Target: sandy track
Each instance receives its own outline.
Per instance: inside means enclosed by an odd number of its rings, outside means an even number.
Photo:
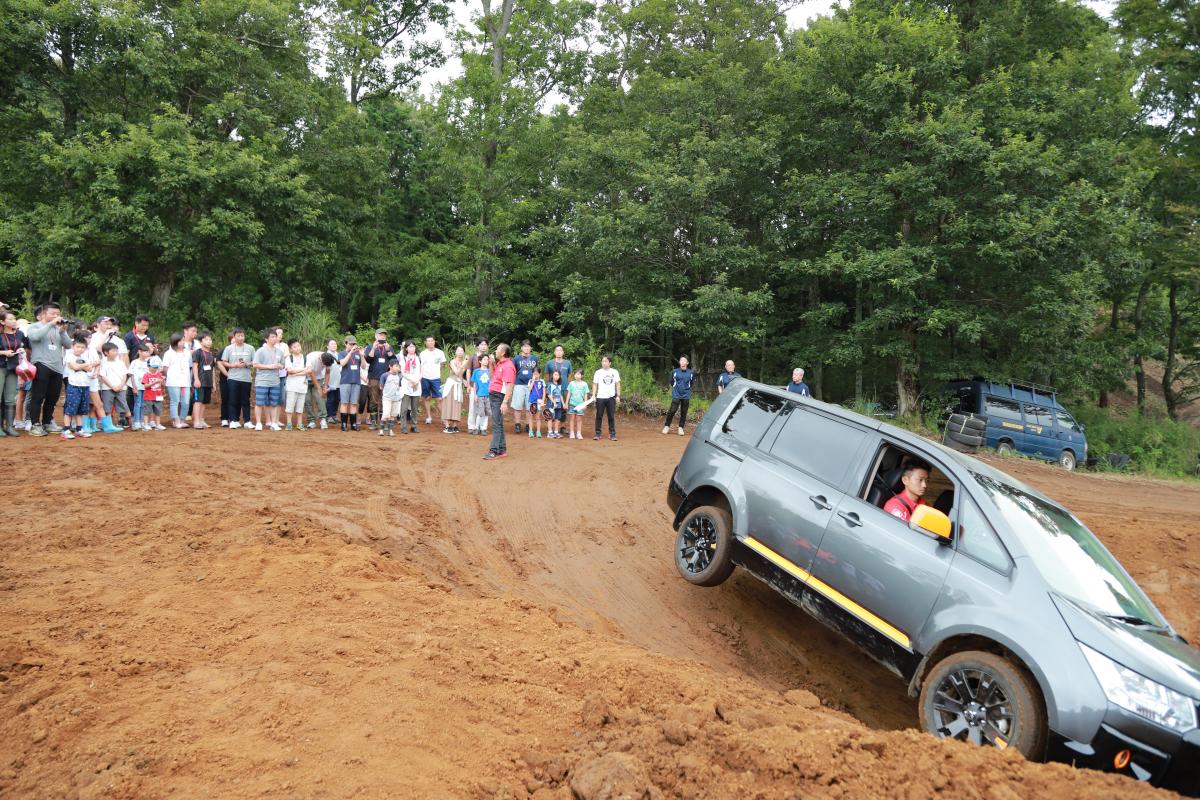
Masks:
[[[258,434],[239,432],[135,434],[71,445],[23,439],[10,445],[17,458],[38,458],[41,497],[16,499],[0,577],[0,714],[7,733],[0,745],[0,793],[11,796],[145,796],[171,793],[243,796],[554,796],[605,752],[632,751],[644,776],[669,795],[836,795],[925,796],[940,788],[975,797],[993,780],[1020,793],[1147,794],[1127,781],[881,730],[913,724],[913,705],[897,681],[753,580],[740,577],[715,590],[696,590],[674,576],[663,486],[685,441],[639,425],[617,443],[513,441],[507,461],[484,465],[480,439],[433,434],[384,440],[369,434]],[[1006,461],[1005,467],[1069,504],[1104,538],[1186,636],[1195,636],[1200,589],[1194,485],[1063,474],[1037,465]]]

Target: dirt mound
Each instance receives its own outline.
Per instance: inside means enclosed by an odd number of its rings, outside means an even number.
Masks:
[[[514,441],[505,463],[483,464],[478,440],[430,434],[399,441],[341,433],[273,435],[236,432],[128,434],[75,445],[21,439],[10,446],[17,459],[35,458],[47,480],[16,500],[0,572],[0,793],[14,797],[276,796],[499,797],[905,797],[1152,796],[1156,792],[1131,781],[898,731],[914,714],[898,682],[751,580],[701,592],[673,576],[662,486],[684,441],[639,428],[613,443]],[[1101,483],[1021,465],[1028,475],[1096,524],[1085,506],[1095,502],[1121,542],[1109,542],[1180,626],[1197,619],[1195,546],[1172,549],[1173,533],[1200,491],[1164,484]],[[144,475],[171,476],[148,490]],[[1198,535],[1185,519],[1185,538]]]

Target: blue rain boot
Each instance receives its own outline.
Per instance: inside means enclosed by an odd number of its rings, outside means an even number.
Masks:
[[[124,429],[113,424],[110,416],[106,416],[100,419],[100,430],[106,433],[122,432]]]
[[[82,432],[93,433],[98,432],[95,423],[95,417],[88,416],[83,419]]]

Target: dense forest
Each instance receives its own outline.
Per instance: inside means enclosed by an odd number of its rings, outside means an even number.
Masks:
[[[745,374],[780,381],[801,364],[819,397],[893,402],[905,415],[946,378],[968,376],[1047,383],[1099,405],[1132,380],[1139,404],[1158,402],[1172,417],[1200,392],[1200,5],[1188,0],[1120,0],[1110,21],[1080,3],[1060,0],[857,0],[790,31],[781,4],[764,0],[485,0],[455,14],[448,0],[0,0],[0,296],[16,307],[56,299],[73,314],[150,312],[161,329],[193,317],[214,328],[266,326],[290,309],[326,309],[344,331],[381,324],[403,335],[432,332],[447,342],[482,334],[564,343],[575,353],[609,349],[662,375],[678,354],[689,353],[703,374],[733,356]],[[420,77],[450,56],[462,61],[460,73],[425,97],[417,92]],[[1163,368],[1161,399],[1147,388],[1147,362]],[[449,23],[452,37],[429,35]]]

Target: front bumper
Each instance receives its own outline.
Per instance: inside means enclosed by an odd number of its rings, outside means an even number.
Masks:
[[[679,509],[682,505],[686,497],[682,487],[678,482],[676,473],[673,473],[668,489],[667,496],[667,503],[672,513],[677,515]]]
[[[1185,734],[1174,733],[1126,711],[1110,706],[1096,735],[1087,743],[1073,741],[1051,731],[1047,759],[1066,762],[1077,766],[1122,774],[1191,796],[1200,796],[1200,730],[1193,730]],[[1130,753],[1126,764],[1124,755],[1126,749]]]

